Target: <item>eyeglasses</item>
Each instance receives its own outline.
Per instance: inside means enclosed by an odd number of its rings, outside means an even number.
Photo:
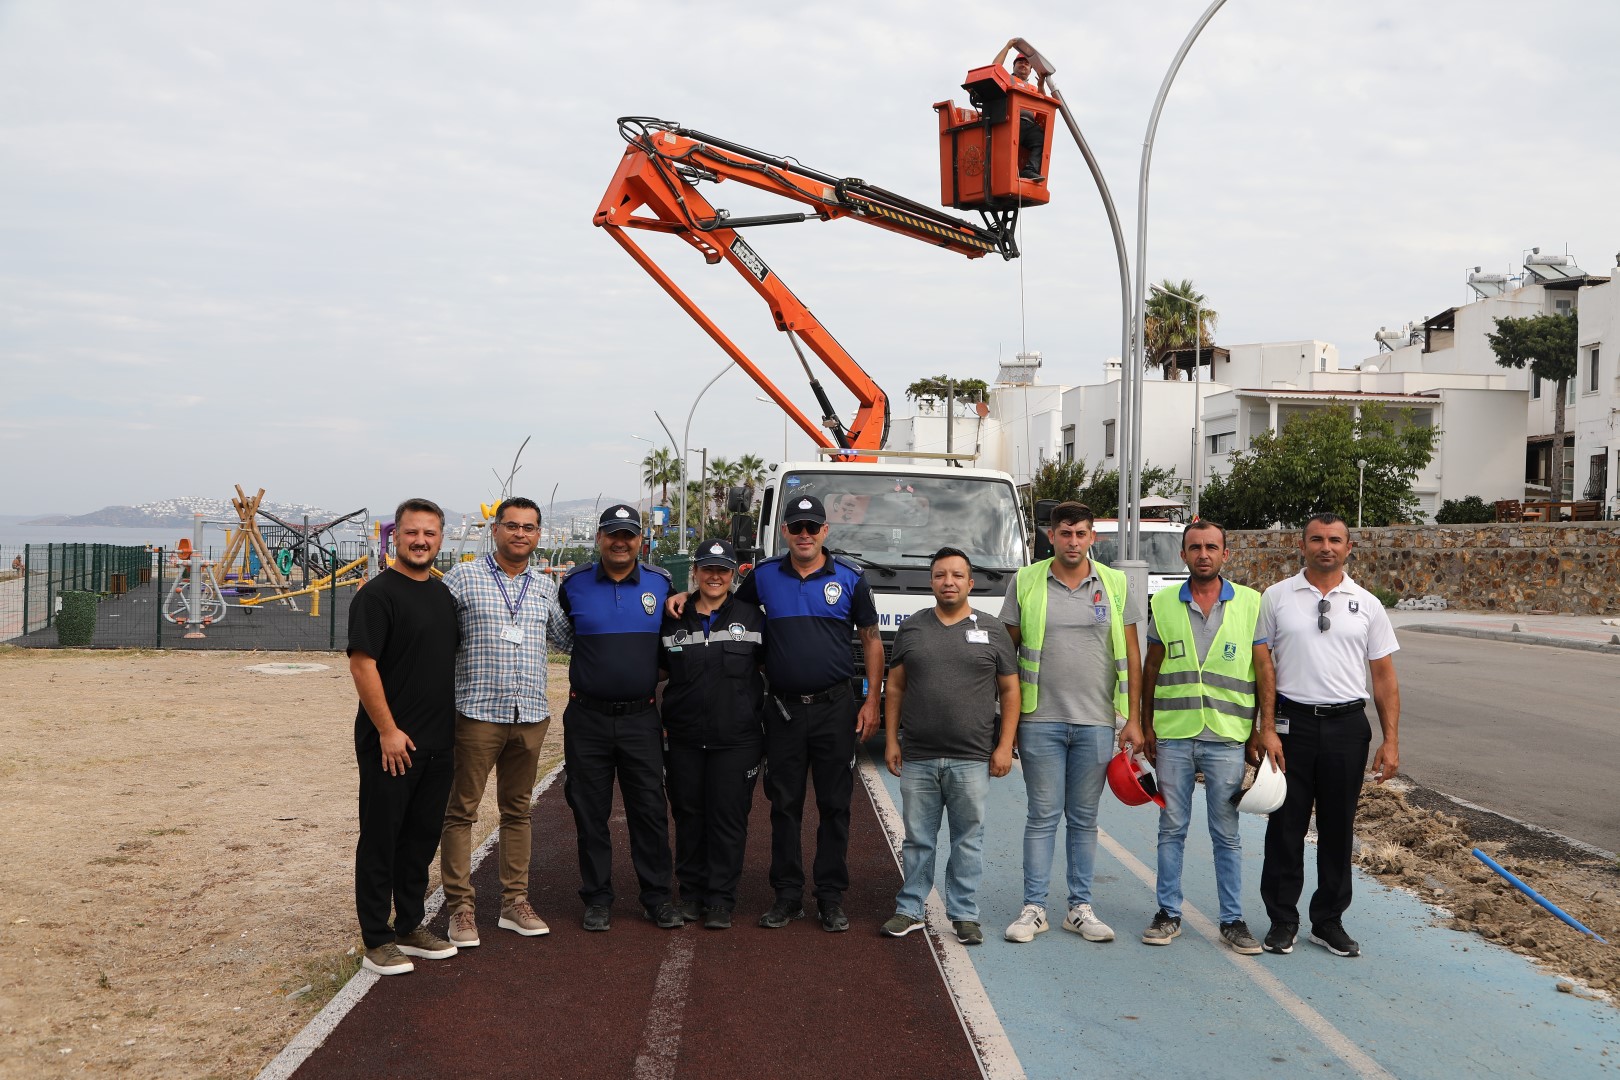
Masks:
[[[533,534],[538,532],[540,528],[539,524],[527,523],[505,522],[497,522],[497,524],[511,532],[527,534]]]
[[[1331,609],[1330,601],[1324,598],[1319,601],[1318,608],[1319,615],[1318,620],[1318,624],[1319,632],[1327,632],[1331,625],[1331,622],[1326,613]]]
[[[813,534],[820,531],[823,525],[817,522],[801,520],[796,522],[788,523],[784,526],[791,535]]]

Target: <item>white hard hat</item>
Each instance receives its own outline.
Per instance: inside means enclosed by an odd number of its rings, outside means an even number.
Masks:
[[[1275,767],[1269,756],[1263,756],[1251,786],[1234,798],[1238,810],[1255,814],[1268,814],[1280,808],[1286,797],[1287,787],[1285,775]]]

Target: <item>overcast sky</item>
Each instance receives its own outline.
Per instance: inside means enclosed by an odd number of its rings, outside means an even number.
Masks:
[[[1133,234],[1138,153],[1154,93],[1204,0],[1144,4],[891,2],[831,8],[739,3],[87,3],[0,0],[0,512],[58,512],[263,486],[271,499],[379,509],[419,493],[462,509],[490,496],[522,438],[533,435],[517,487],[536,498],[627,497],[659,409],[678,437],[695,394],[726,358],[590,219],[623,151],[615,117],[655,115],[935,203],[939,192],[935,103],[1013,35],[1026,36],[1050,58]],[[1155,144],[1147,270],[1151,279],[1191,277],[1219,312],[1221,344],[1316,337],[1337,344],[1347,365],[1374,352],[1373,332],[1466,300],[1465,269],[1516,270],[1527,248],[1571,252],[1586,270],[1606,274],[1620,249],[1619,3],[1230,0],[1193,49],[1172,92]],[[1041,350],[1043,383],[1094,382],[1120,342],[1117,272],[1102,207],[1077,149],[1060,144],[1049,169],[1053,203],[1024,216],[1021,261],[969,260],[849,221],[752,229],[748,240],[894,399],[923,374],[994,378],[998,355]],[[789,347],[754,294],[729,267],[709,268],[679,240],[645,242],[808,411],[812,403]],[[721,456],[782,454],[782,415],[735,369],[702,400],[691,441]],[[792,208],[725,187],[709,193],[717,205],[753,212]]]

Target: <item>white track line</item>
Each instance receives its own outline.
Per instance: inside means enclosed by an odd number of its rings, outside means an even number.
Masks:
[[[362,968],[257,1075],[257,1080],[287,1080],[324,1041],[381,977]],[[500,832],[497,827],[471,856],[470,870],[475,871],[495,846]],[[426,900],[424,922],[433,919],[444,903],[442,885]],[[531,795],[531,803],[550,787],[563,768],[561,763],[538,782]]]
[[[1184,903],[1183,920],[1216,946],[1222,954],[1328,1049],[1359,1076],[1371,1080],[1396,1080],[1393,1076],[1313,1008],[1300,999],[1253,957],[1235,954],[1220,937],[1218,927],[1194,906]],[[1098,837],[1102,845],[1151,891],[1156,888],[1156,874],[1107,833],[1099,828]]]
[[[681,1039],[682,1018],[687,997],[694,950],[692,933],[673,935],[666,957],[660,967],[633,1072],[634,1080],[668,1080],[674,1076]]]
[[[987,1080],[1024,1080],[1025,1072],[978,976],[965,947],[945,928],[950,926],[946,910],[936,889],[926,899],[925,912],[928,926],[925,935],[979,1065],[981,1074]],[[903,821],[871,757],[867,755],[861,763],[861,778],[873,803],[897,864],[901,862],[901,846],[904,836]]]

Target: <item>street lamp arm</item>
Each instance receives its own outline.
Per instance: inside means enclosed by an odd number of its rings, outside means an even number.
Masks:
[[[690,453],[689,440],[691,422],[698,404],[709,389],[734,366],[729,361],[720,371],[704,385],[695,399],[689,412],[683,432],[681,466],[681,512],[680,531],[678,552],[682,555],[688,554],[687,523],[688,486],[686,478],[686,456]]]

